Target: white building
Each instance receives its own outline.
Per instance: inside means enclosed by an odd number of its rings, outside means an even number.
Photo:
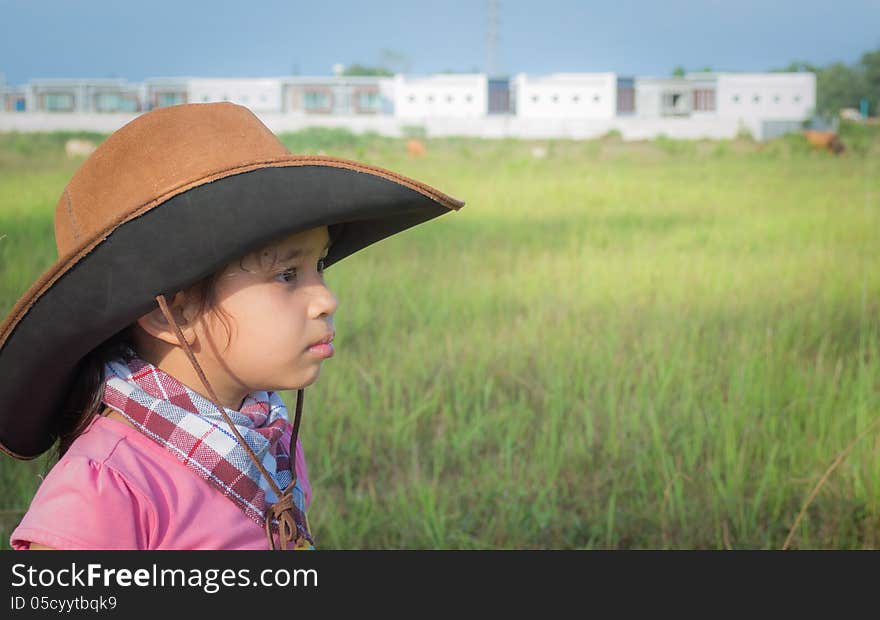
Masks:
[[[282,107],[281,88],[282,78],[190,78],[188,81],[189,103],[201,103],[227,101],[242,105],[257,113],[264,112],[280,112]]]
[[[636,79],[636,115],[642,117],[677,116],[715,116],[719,118],[733,118],[745,121],[762,120],[803,120],[810,117],[815,107],[815,73],[774,73],[754,74],[698,72],[688,74],[681,78],[666,78],[642,77]]]
[[[801,73],[765,73],[759,74],[721,73],[717,74],[717,113],[719,117],[748,119],[799,121],[811,117],[815,109],[816,101],[816,74],[803,72]]]
[[[551,118],[604,119],[613,118],[616,113],[617,78],[615,73],[556,73],[536,76],[519,73],[514,78],[512,88],[516,102],[516,113],[519,118]]]
[[[394,116],[406,118],[416,117],[457,118],[479,118],[487,115],[488,103],[488,80],[486,74],[438,74],[426,76],[412,76],[397,74],[393,80],[394,102]]]
[[[148,111],[155,108],[188,103],[190,102],[189,84],[191,77],[151,77],[144,80],[143,87],[144,109]]]
[[[609,73],[559,73],[490,78],[485,74],[454,74],[375,76],[292,76],[260,78],[154,77],[133,85],[121,79],[38,79],[21,86],[0,85],[0,111],[3,127],[10,129],[44,130],[79,127],[104,131],[128,116],[168,105],[228,101],[247,107],[279,131],[293,131],[310,126],[347,127],[355,131],[375,131],[388,135],[402,135],[407,125],[422,123],[428,135],[443,135],[592,138],[616,129],[626,139],[650,139],[661,134],[676,138],[732,138],[745,128],[761,141],[799,128],[812,116],[816,102],[816,76],[811,73],[778,73],[748,74],[702,71],[679,77],[624,77]],[[11,115],[7,112],[36,113]]]
[[[389,77],[375,76],[337,76],[295,76],[282,79],[282,112],[303,115],[332,115],[336,116],[393,114],[393,79]]]
[[[693,109],[692,100],[692,86],[689,80],[682,78],[637,77],[635,81],[635,116],[642,118],[675,117],[685,117],[690,115]]]
[[[32,80],[24,86],[26,111],[61,113],[103,113],[114,112],[135,113],[141,111],[141,85],[133,84],[122,78],[47,78]]]

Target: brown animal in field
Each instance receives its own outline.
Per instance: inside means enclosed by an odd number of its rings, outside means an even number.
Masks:
[[[425,156],[426,152],[426,147],[420,140],[412,139],[407,142],[406,146],[407,154],[411,157],[421,157]]]
[[[816,149],[826,149],[835,154],[842,152],[845,148],[836,132],[832,131],[804,130],[804,134],[809,144]]]

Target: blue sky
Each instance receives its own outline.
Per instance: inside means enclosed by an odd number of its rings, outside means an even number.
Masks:
[[[151,76],[229,76],[330,75],[334,63],[379,65],[391,50],[412,73],[482,70],[486,67],[487,1],[444,0],[438,3],[393,0],[302,2],[298,1],[150,0],[141,3],[122,0],[0,0],[0,70],[11,85],[46,77],[123,77],[135,82]],[[611,71],[625,75],[667,75],[679,64],[689,70],[764,71],[801,59],[821,65],[837,61],[855,63],[863,52],[880,48],[880,0],[756,0],[649,1],[500,0],[496,59],[497,73],[572,71]]]

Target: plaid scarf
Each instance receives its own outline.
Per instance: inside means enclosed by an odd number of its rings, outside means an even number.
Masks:
[[[242,509],[247,516],[264,528],[266,507],[279,499],[230,429],[216,405],[159,368],[140,358],[132,348],[126,347],[125,355],[105,363],[103,403],[120,413],[139,430],[172,453],[188,468],[215,487]],[[254,391],[246,396],[240,410],[224,409],[238,431],[271,476],[283,493],[292,480],[288,449],[292,427],[285,404],[276,392]],[[304,494],[297,481],[293,488],[294,516],[298,531],[296,548],[313,548],[305,517]],[[271,524],[277,527],[277,519]]]

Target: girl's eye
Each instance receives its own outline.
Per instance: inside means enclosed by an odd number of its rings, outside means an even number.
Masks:
[[[296,278],[296,268],[290,268],[278,273],[278,277],[283,277],[290,273],[291,280],[284,279],[285,282],[289,282]],[[324,273],[324,259],[319,259],[318,264],[318,272],[322,274]]]
[[[279,273],[278,276],[284,276],[287,274],[291,274],[291,278],[295,280],[296,274],[296,269],[294,268],[289,268]],[[284,281],[287,282],[292,281],[285,278]]]

